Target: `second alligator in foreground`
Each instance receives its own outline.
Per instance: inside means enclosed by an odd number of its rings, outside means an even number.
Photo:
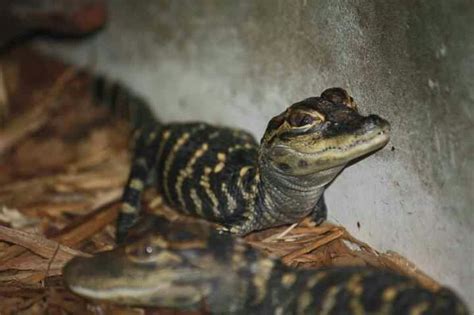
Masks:
[[[435,293],[421,287],[414,280],[395,273],[366,267],[333,267],[314,270],[300,270],[283,265],[280,261],[267,257],[241,240],[226,234],[220,234],[206,222],[169,222],[159,217],[146,222],[141,228],[147,231],[139,240],[111,251],[101,253],[91,258],[74,258],[64,270],[65,281],[72,291],[82,296],[129,305],[174,307],[184,309],[196,309],[204,306],[213,314],[330,314],[334,315],[389,314],[398,315],[405,314],[416,315],[439,314],[467,315],[468,311],[460,300],[449,289],[442,289]]]

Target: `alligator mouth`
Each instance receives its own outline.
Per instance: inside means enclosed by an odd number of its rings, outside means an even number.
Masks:
[[[299,147],[294,147],[284,144],[278,144],[272,148],[272,154],[270,159],[277,165],[283,165],[295,175],[304,175],[322,171],[337,167],[343,166],[353,160],[373,152],[381,148],[387,144],[390,138],[390,125],[387,123],[382,123],[375,126],[363,129],[359,133],[348,134],[332,137],[315,142],[315,145],[307,145]]]
[[[327,155],[331,157],[335,160],[339,160],[347,162],[363,155],[374,151],[386,145],[390,138],[388,128],[381,128],[370,133],[366,134],[344,141],[344,136],[337,140],[338,145],[331,145],[330,141],[328,141],[327,145],[324,149],[314,152],[303,152],[299,151],[300,154],[311,156],[316,159],[321,158]],[[351,138],[351,136],[346,137]]]
[[[183,269],[179,274],[172,269],[163,268],[152,273],[145,266],[130,266],[118,257],[112,257],[111,253],[104,252],[90,258],[75,257],[64,268],[63,275],[66,286],[73,292],[81,296],[92,299],[110,301],[120,304],[157,306],[175,306],[175,300],[179,299],[182,304],[191,306],[203,299],[203,293],[200,287],[182,283],[181,279],[201,279],[203,276],[201,271],[190,269]],[[104,266],[104,258],[109,258],[108,264]],[[120,275],[110,271],[115,269],[120,271]]]
[[[170,289],[170,284],[157,284],[154,288],[138,287],[118,287],[99,288],[85,285],[77,284],[68,284],[68,288],[73,292],[81,296],[91,298],[93,299],[115,301],[119,302],[126,297],[129,301],[122,301],[127,302],[135,300],[140,301],[146,296],[150,296],[159,292],[165,292]]]
[[[124,260],[114,256],[114,251],[101,253],[93,257],[87,258],[77,257],[71,260],[64,268],[63,275],[66,285],[72,292],[85,297],[102,300],[113,300],[119,302],[126,297],[129,301],[138,300],[146,296],[149,296],[158,290],[166,292],[170,286],[169,281],[164,281],[158,282],[152,286],[147,285],[146,281],[139,282],[131,276],[130,268]],[[109,261],[107,265],[105,257]]]

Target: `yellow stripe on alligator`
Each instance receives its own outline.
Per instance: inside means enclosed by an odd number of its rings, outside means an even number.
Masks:
[[[173,163],[175,162],[178,151],[182,148],[191,137],[195,133],[206,128],[206,124],[200,123],[192,128],[189,132],[183,133],[176,141],[173,147],[169,153],[166,157],[163,173],[163,186],[164,192],[169,201],[172,201],[170,190],[171,187],[168,184],[169,173],[170,173]]]
[[[288,272],[290,273],[285,273],[282,277],[281,282],[284,287],[288,288],[292,286],[295,283],[296,279],[296,274],[294,273]]]
[[[225,165],[226,156],[225,153],[218,153],[217,156],[218,161],[219,161],[214,168],[214,173],[218,173],[224,169]]]
[[[230,214],[231,213],[237,209],[237,202],[235,198],[229,193],[227,185],[224,181],[221,185],[221,190],[223,194],[226,198],[227,202],[227,210]]]
[[[164,164],[163,179],[163,186],[166,197],[167,196],[168,200],[171,200],[171,197],[168,182],[169,173],[176,156],[176,154],[181,147],[186,143],[190,136],[191,135],[187,132],[181,135],[176,142],[170,152],[166,159],[165,166]]]
[[[298,310],[298,314],[304,314],[306,309],[310,306],[313,300],[312,295],[310,291],[306,290],[299,296],[297,306]]]
[[[410,309],[410,315],[420,315],[424,313],[425,311],[429,309],[429,304],[425,301],[415,306]]]
[[[249,170],[253,168],[253,166],[245,166],[240,169],[239,175],[240,175],[237,182],[237,186],[239,189],[242,195],[245,200],[250,200],[252,195],[249,193],[244,189],[242,180],[245,175]]]
[[[201,176],[200,183],[201,187],[203,187],[206,194],[209,198],[211,200],[212,206],[212,210],[215,216],[219,218],[220,214],[218,209],[219,205],[219,202],[215,194],[212,190],[210,184],[210,180],[209,176],[212,172],[212,168],[208,167],[206,167],[205,166],[203,175]]]
[[[137,209],[128,203],[124,203],[121,205],[120,212],[123,213],[130,214],[138,212],[137,211]]]
[[[258,271],[253,278],[253,283],[255,287],[256,291],[255,299],[254,303],[256,304],[261,303],[264,299],[267,293],[267,283],[271,275],[274,266],[274,262],[270,259],[266,258],[267,259],[262,259],[258,261],[256,267]]]
[[[136,190],[140,190],[139,191],[143,190],[144,186],[144,185],[143,181],[137,178],[135,178],[131,180],[129,186],[130,187]]]
[[[147,144],[150,145],[155,139],[157,135],[157,131],[154,131],[150,133],[147,138]]]
[[[199,197],[197,193],[196,189],[192,188],[190,191],[190,196],[194,204],[196,213],[200,216],[203,217],[202,201]]]
[[[336,285],[327,290],[327,293],[324,298],[322,308],[320,314],[323,315],[327,315],[329,314],[336,304],[336,297],[342,288],[340,286]]]
[[[192,177],[194,170],[193,166],[200,157],[202,157],[209,147],[207,143],[203,143],[200,148],[196,150],[187,163],[184,169],[180,170],[180,173],[176,181],[175,189],[178,197],[178,201],[183,210],[186,210],[186,206],[183,195],[182,186],[186,179]]]
[[[311,289],[319,282],[324,278],[326,277],[327,273],[325,272],[320,272],[315,275],[310,277],[308,281],[307,282],[307,288]]]

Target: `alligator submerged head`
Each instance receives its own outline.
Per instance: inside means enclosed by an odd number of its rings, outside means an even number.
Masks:
[[[363,116],[358,112],[357,107],[353,99],[343,88],[331,88],[324,91],[320,97],[311,97],[290,106],[287,110],[271,119],[262,140],[261,149],[261,155],[276,169],[283,173],[293,175],[305,175],[340,167],[355,159],[377,150],[385,145],[389,139],[390,126],[387,121],[375,115]]]
[[[137,238],[125,245],[112,250],[100,253],[90,258],[76,257],[67,264],[63,271],[65,283],[72,292],[88,298],[129,305],[193,308],[201,307],[204,301],[214,309],[219,308],[223,301],[227,301],[226,308],[241,308],[242,299],[238,298],[240,294],[240,280],[236,273],[231,271],[232,265],[232,254],[235,248],[243,245],[241,241],[235,240],[229,235],[221,235],[207,223],[199,221],[195,222],[171,222],[158,217],[150,217],[141,226]]]
[[[144,223],[147,233],[131,241],[129,245],[98,254],[91,258],[73,258],[62,271],[66,284],[72,291],[84,297],[133,306],[158,306],[188,309],[206,308],[211,314],[318,314],[326,309],[332,314],[417,314],[421,310],[427,314],[470,314],[462,302],[451,290],[443,288],[434,293],[419,285],[414,279],[384,270],[379,270],[369,267],[330,267],[313,270],[306,270],[288,267],[277,260],[268,257],[242,240],[226,234],[220,234],[207,222],[192,220],[170,222],[162,218],[151,218]]]

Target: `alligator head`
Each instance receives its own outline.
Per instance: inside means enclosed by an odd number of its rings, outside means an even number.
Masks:
[[[241,278],[234,269],[240,267],[245,260],[236,261],[236,252],[251,250],[239,239],[234,239],[230,235],[220,234],[208,223],[201,221],[170,222],[160,217],[151,217],[141,222],[136,238],[131,237],[127,245],[109,251],[101,252],[90,258],[76,257],[67,264],[63,271],[66,286],[73,292],[84,297],[128,305],[174,307],[194,309],[201,307],[206,303],[214,311],[234,309],[241,309],[243,301],[242,282],[247,281]]]
[[[311,97],[292,105],[283,112],[270,120],[261,142],[260,158],[262,158],[280,172],[291,175],[306,175],[344,166],[350,161],[375,151],[385,145],[389,139],[390,126],[387,121],[375,115],[363,116],[359,113],[353,98],[344,90],[340,88],[331,88],[324,91],[320,97]]]

